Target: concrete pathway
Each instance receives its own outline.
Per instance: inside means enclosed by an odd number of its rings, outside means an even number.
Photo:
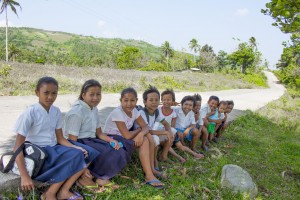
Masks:
[[[243,111],[248,109],[254,111],[264,106],[268,103],[281,97],[285,93],[285,88],[279,84],[277,78],[270,72],[266,71],[269,87],[268,89],[240,89],[220,91],[200,92],[204,103],[208,100],[209,96],[214,95],[218,96],[222,100],[234,100],[235,104],[234,111],[230,114],[230,118],[232,119],[240,115]],[[15,136],[13,135],[11,130],[18,116],[30,105],[38,101],[37,97],[32,95],[33,96],[0,96],[0,154],[12,149],[14,144]],[[114,108],[120,104],[120,94],[103,94],[101,104],[97,107],[100,111],[101,121],[103,125],[107,116],[111,111]],[[78,95],[58,95],[58,98],[54,104],[60,108],[62,112],[67,112],[74,101],[77,99]],[[176,92],[176,101],[179,102],[184,96],[194,94],[189,92]],[[143,105],[142,100],[142,94],[138,94],[139,100],[138,104]]]

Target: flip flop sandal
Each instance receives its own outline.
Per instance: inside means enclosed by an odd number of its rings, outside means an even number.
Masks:
[[[157,189],[163,189],[164,187],[164,185],[155,185],[152,183],[163,183],[161,181],[157,180],[151,180],[144,183],[147,185],[149,185]]]
[[[99,189],[99,187],[98,183],[95,183],[95,185],[84,185],[80,184],[78,180],[75,182],[78,187],[84,190],[88,190],[92,192],[94,192]]]

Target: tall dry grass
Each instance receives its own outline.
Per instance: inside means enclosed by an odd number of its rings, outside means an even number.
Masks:
[[[243,88],[258,88],[255,85],[238,79],[232,75],[200,73],[187,71],[183,72],[151,72],[132,70],[122,70],[106,68],[80,67],[71,67],[46,65],[15,63],[10,63],[12,69],[7,77],[0,77],[0,95],[26,95],[33,94],[36,82],[40,77],[47,76],[51,76],[57,79],[60,85],[60,93],[66,94],[69,93],[78,93],[82,84],[87,80],[92,78],[98,80],[103,86],[103,92],[119,92],[124,88],[129,86],[133,87],[138,91],[142,91],[150,84],[160,88],[158,89],[172,88],[176,91],[189,91],[198,92]],[[4,63],[0,61],[0,66],[3,67]]]

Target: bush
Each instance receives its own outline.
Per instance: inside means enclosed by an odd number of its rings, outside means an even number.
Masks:
[[[9,72],[13,69],[12,68],[10,65],[6,64],[4,64],[0,69],[0,77],[6,77],[11,73]]]

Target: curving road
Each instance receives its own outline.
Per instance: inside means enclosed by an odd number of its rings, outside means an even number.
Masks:
[[[208,100],[209,96],[214,95],[218,96],[222,100],[234,100],[235,104],[234,110],[231,115],[233,117],[241,111],[248,109],[254,111],[264,106],[268,103],[281,97],[285,93],[285,88],[279,84],[277,78],[270,72],[265,71],[265,73],[268,78],[269,89],[240,89],[220,91],[200,92],[204,103]],[[38,97],[31,95],[33,96],[0,96],[0,154],[12,149],[11,148],[14,143],[15,136],[13,135],[11,130],[18,116],[24,111],[26,107],[36,102]],[[99,106],[100,114],[103,124],[107,116],[112,109],[120,104],[119,97],[120,99],[120,94],[103,94],[102,100]],[[70,109],[70,105],[77,99],[77,95],[59,95],[54,105],[58,106],[62,112],[66,112]],[[194,94],[187,92],[180,92],[176,93],[176,101],[179,102],[184,96]],[[139,100],[138,104],[143,105],[142,100],[142,94],[139,94]]]

